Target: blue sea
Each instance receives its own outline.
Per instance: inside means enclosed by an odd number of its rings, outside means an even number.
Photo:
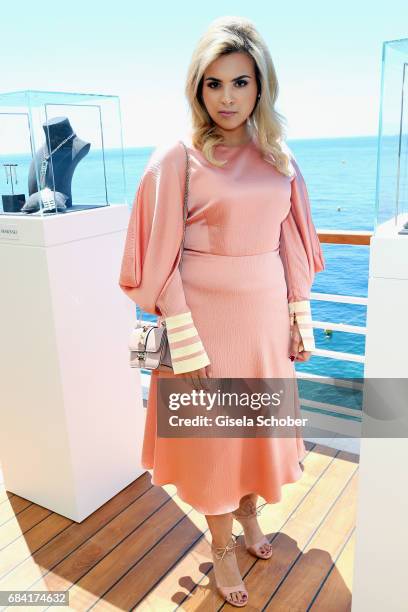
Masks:
[[[317,229],[370,230],[374,229],[377,144],[377,137],[293,140],[287,142],[294,153],[306,182],[311,202],[314,222]],[[312,288],[314,292],[367,297],[369,253],[369,246],[336,245],[322,244],[327,269],[317,274]],[[131,208],[142,172],[155,147],[142,147],[125,149],[126,194],[123,193],[121,155],[116,151],[106,151],[107,187],[110,203],[117,203],[126,200]],[[101,152],[91,150],[75,171],[72,185],[74,197],[88,204],[103,202],[105,197]],[[366,306],[312,300],[312,313],[315,320],[359,325],[364,326],[366,322]],[[306,364],[296,363],[296,370],[321,375],[343,378],[363,378],[363,364],[314,356]],[[365,336],[335,331],[330,335],[326,335],[324,330],[314,329],[317,347],[337,351],[365,354]],[[13,162],[18,163],[19,183],[15,187],[15,192],[25,191],[20,187],[25,181],[29,160],[28,156],[0,155],[0,163]],[[0,193],[9,193],[4,173],[0,177]],[[155,320],[153,316],[143,313],[145,317]]]

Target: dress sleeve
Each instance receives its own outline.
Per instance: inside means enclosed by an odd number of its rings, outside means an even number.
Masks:
[[[162,317],[165,321],[174,374],[192,371],[211,364],[193,321],[191,312],[187,304],[179,269],[180,251],[183,234],[183,213],[186,161],[184,148],[180,142],[170,147],[156,149],[150,159],[140,181],[131,212],[125,243],[119,279],[119,285],[126,295],[145,311]]]
[[[325,268],[325,263],[319,239],[312,219],[311,208],[306,185],[298,165],[292,156],[291,161],[294,171],[294,175],[291,180],[291,205],[288,215],[281,224],[280,247],[280,255],[283,264],[288,291],[287,295],[291,327],[296,319],[302,340],[304,351],[313,351],[315,347],[310,304],[310,296],[315,274]]]

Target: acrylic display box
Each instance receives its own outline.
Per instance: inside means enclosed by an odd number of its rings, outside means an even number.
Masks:
[[[392,221],[398,232],[406,233],[408,238],[408,226],[404,228],[404,224],[408,222],[408,39],[384,42],[382,57],[382,72],[378,148],[377,167],[377,177],[375,227],[387,221]]]
[[[0,175],[1,213],[27,215],[57,214],[92,208],[125,201],[125,175],[119,97],[108,95],[52,92],[27,90],[0,94],[0,161],[2,166]]]
[[[129,208],[126,202],[121,128],[118,97],[40,92],[19,92],[0,96],[1,111],[16,112],[15,117],[0,115],[2,157],[16,197],[5,201],[7,206],[18,206],[22,195],[39,209],[31,212],[7,211],[0,215],[0,307],[1,349],[0,354],[1,392],[0,460],[7,490],[78,522],[83,520],[145,471],[140,462],[145,415],[140,374],[129,366],[128,338],[135,321],[135,306],[118,286],[121,262],[129,219]],[[37,154],[46,141],[49,127],[53,147],[54,126],[67,128],[68,122],[80,139],[74,152],[71,138],[57,150],[53,164],[47,166],[46,181],[56,181],[47,204],[39,197],[35,183],[40,169]],[[2,193],[10,187],[3,172]],[[57,183],[56,167],[70,170],[59,175]]]

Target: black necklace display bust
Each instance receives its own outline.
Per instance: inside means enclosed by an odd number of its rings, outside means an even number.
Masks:
[[[65,212],[72,207],[72,197],[71,186],[73,174],[77,165],[85,156],[89,152],[91,144],[82,140],[75,134],[67,117],[54,117],[43,124],[46,140],[44,144],[36,153],[30,165],[28,181],[29,199],[20,211],[24,213],[34,213],[38,211],[49,212]],[[40,185],[38,185],[35,168],[38,168]]]

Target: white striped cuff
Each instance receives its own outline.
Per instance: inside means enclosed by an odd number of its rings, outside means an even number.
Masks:
[[[301,301],[289,302],[289,309],[291,326],[296,319],[302,340],[302,343],[305,351],[312,351],[316,349],[313,331],[311,311],[309,300],[303,300]]]
[[[164,318],[167,330],[167,334],[174,373],[178,374],[196,370],[210,364],[209,359],[196,329],[190,311],[184,313]]]

